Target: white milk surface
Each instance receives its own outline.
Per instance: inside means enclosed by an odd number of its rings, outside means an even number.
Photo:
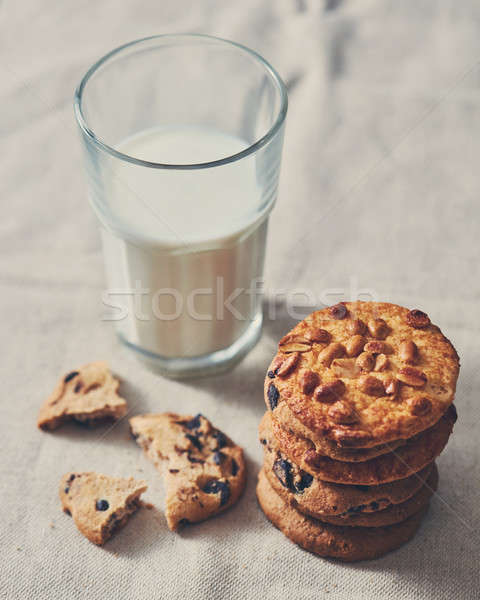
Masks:
[[[259,219],[260,190],[257,184],[255,157],[251,156],[232,163],[207,169],[185,170],[159,169],[136,165],[126,161],[116,161],[110,184],[103,192],[103,219],[115,233],[103,231],[104,250],[111,305],[121,306],[126,316],[117,322],[120,334],[130,343],[162,357],[194,357],[227,348],[239,338],[259,315],[260,302],[247,293],[252,281],[262,276],[266,231],[266,218]],[[176,164],[196,164],[220,159],[242,151],[248,146],[243,140],[204,128],[171,127],[144,131],[118,145],[117,150],[135,158],[157,163]],[[135,288],[144,290],[135,297],[127,291]],[[233,311],[222,305],[231,296]],[[112,314],[120,315],[119,309]]]
[[[259,190],[256,181],[254,156],[229,164],[212,168],[191,170],[170,170],[140,167],[127,162],[116,163],[112,185],[111,212],[119,222],[128,228],[134,227],[140,237],[145,237],[158,244],[178,246],[207,241],[237,233],[250,225],[259,202]],[[194,164],[210,162],[239,153],[247,147],[246,141],[209,129],[197,127],[170,127],[144,131],[123,141],[117,148],[120,152],[136,158],[155,163],[178,164]]]

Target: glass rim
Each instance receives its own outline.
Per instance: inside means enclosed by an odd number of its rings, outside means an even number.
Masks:
[[[76,88],[74,96],[74,111],[77,122],[81,130],[96,147],[119,159],[141,166],[158,169],[181,170],[192,170],[216,167],[237,161],[257,151],[269,142],[275,135],[284,123],[288,108],[288,96],[286,86],[278,73],[269,62],[264,59],[260,54],[244,45],[222,38],[205,34],[189,33],[180,33],[178,34],[164,34],[149,36],[131,41],[115,48],[96,61],[87,71]],[[269,74],[275,83],[280,95],[280,108],[273,124],[264,135],[242,151],[226,157],[207,162],[187,164],[159,163],[137,158],[119,151],[108,144],[98,137],[88,125],[82,109],[82,102],[84,90],[90,78],[97,72],[99,68],[121,52],[137,45],[155,40],[162,40],[169,38],[198,39],[211,40],[232,46],[254,58]]]

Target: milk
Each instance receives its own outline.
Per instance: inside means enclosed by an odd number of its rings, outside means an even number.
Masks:
[[[112,309],[109,314],[116,320],[120,336],[145,354],[163,360],[197,358],[231,348],[247,335],[258,335],[261,326],[260,280],[263,270],[269,201],[263,207],[254,154],[228,164],[196,170],[159,169],[136,165],[122,159],[112,166],[109,182],[101,192],[102,203],[94,202],[94,209],[105,226],[102,232],[108,287],[104,300]],[[117,150],[129,156],[154,163],[179,164],[198,164],[221,159],[243,151],[248,146],[244,140],[210,129],[184,126],[146,130],[118,144]]]

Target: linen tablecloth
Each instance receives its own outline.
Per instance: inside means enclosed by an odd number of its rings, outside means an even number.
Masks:
[[[232,598],[471,599],[479,597],[479,463],[480,311],[479,244],[480,6],[477,1],[391,0],[252,0],[232,1],[64,0],[4,0],[0,5],[0,113],[1,281],[2,357],[0,597],[9,599],[55,599]],[[290,100],[279,199],[271,218],[266,270],[266,319],[262,340],[243,362],[227,375],[186,382],[169,381],[149,372],[115,338],[110,323],[103,321],[102,291],[105,286],[98,228],[86,200],[80,148],[72,112],[72,91],[89,65],[116,45],[147,35],[187,31],[209,33],[250,45],[274,64],[289,87]],[[377,561],[346,565],[319,558],[294,546],[264,518],[255,501],[255,480],[262,458],[256,430],[263,411],[262,380],[279,337],[310,309],[281,290],[312,290],[316,307],[361,294],[425,310],[453,341],[463,361],[456,402],[460,416],[449,445],[439,460],[440,487],[416,539],[403,548]],[[95,359],[106,359],[123,381],[122,391],[134,413],[173,410],[204,414],[245,448],[250,472],[246,492],[237,506],[223,515],[176,534],[169,532],[162,514],[163,489],[158,473],[129,438],[126,421],[111,429],[89,430],[67,426],[50,435],[36,430],[37,409],[61,373]],[[147,478],[150,487],[145,497],[159,509],[142,511],[102,549],[89,543],[61,511],[57,494],[59,476],[70,469]]]

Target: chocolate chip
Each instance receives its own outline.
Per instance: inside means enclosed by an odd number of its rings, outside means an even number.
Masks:
[[[64,383],[67,383],[79,374],[79,372],[77,371],[73,371],[69,373],[64,377]]]
[[[186,428],[190,430],[197,429],[201,426],[201,421],[199,420],[203,417],[202,416],[199,412],[195,417],[183,424]]]
[[[197,450],[201,451],[203,447],[202,443],[200,442],[196,436],[189,434],[185,434],[186,438],[194,445]]]
[[[267,374],[267,376],[271,379],[275,378],[275,374],[274,371],[268,371]]]
[[[355,514],[360,512],[367,506],[365,505],[360,505],[358,506],[352,507],[348,509],[347,513],[351,514]]]
[[[227,444],[227,439],[224,433],[219,430],[215,430],[212,434],[212,435],[217,441],[217,445],[216,450],[218,450],[226,446]]]
[[[301,477],[300,481],[296,482],[295,485],[295,490],[298,492],[302,492],[304,489],[309,487],[313,481],[313,476],[308,473],[301,471]]]
[[[69,492],[70,487],[69,489],[69,487],[65,487],[64,489],[64,493],[68,494]]]
[[[179,472],[179,469],[169,469],[169,472],[173,474],[175,474]]]
[[[103,499],[101,499],[96,501],[96,510],[100,511],[104,511],[108,510],[109,506],[109,502]]]
[[[74,480],[76,476],[75,474],[71,474],[68,481],[70,482]]]
[[[278,400],[280,396],[279,392],[275,385],[271,383],[268,388],[268,392],[267,392],[270,408],[272,411],[276,408],[278,404]]]
[[[274,463],[273,467],[273,471],[277,478],[283,486],[289,489],[293,490],[293,480],[291,471],[293,466],[287,461],[283,459],[277,459]]]
[[[236,475],[238,472],[238,465],[236,461],[232,458],[231,466],[231,470],[232,476],[236,476]]]
[[[448,410],[449,414],[450,412],[450,417],[452,418],[454,423],[457,421],[458,417],[455,405],[451,404]]]
[[[194,457],[189,454],[187,454],[187,458],[189,461],[190,462],[196,464],[204,464],[205,462],[205,460],[203,459]]]
[[[81,390],[83,386],[83,382],[79,381],[75,386],[74,391],[74,393],[79,393]]]
[[[225,454],[219,451],[215,451],[213,454],[213,462],[219,466],[225,457]]]
[[[261,440],[260,438],[260,442],[262,445],[266,445],[267,444],[267,440],[263,438]]]
[[[230,489],[228,483],[229,482],[225,482],[217,480],[211,480],[203,487],[203,491],[208,494],[215,494],[220,493],[220,507],[227,503],[230,496]]]

